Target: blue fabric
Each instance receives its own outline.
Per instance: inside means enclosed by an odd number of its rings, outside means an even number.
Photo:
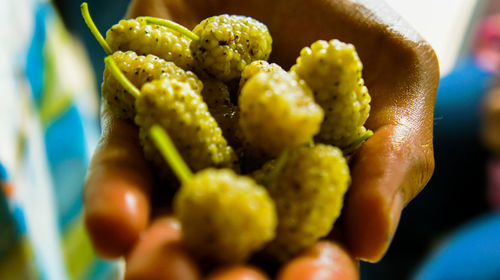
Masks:
[[[117,272],[116,270],[111,270],[110,267],[111,263],[106,261],[100,260],[96,260],[93,265],[91,270],[86,275],[85,279],[100,280],[114,279],[118,279]]]
[[[73,105],[62,115],[48,126],[45,133],[46,152],[54,184],[54,189],[57,194],[56,198],[59,221],[59,227],[62,228],[68,224],[81,210],[81,191],[85,176],[88,163],[88,159],[83,126],[80,114],[77,108]]]
[[[8,179],[7,174],[7,172],[4,166],[0,163],[0,184],[2,181],[6,181]]]
[[[485,92],[487,92],[491,84],[495,77],[495,74],[486,71],[480,68],[472,58],[468,58],[463,61],[454,68],[454,70],[440,80],[436,101],[435,113],[436,121],[436,129],[444,129],[448,132],[456,132],[469,131],[468,128],[476,128],[479,121],[480,103]]]
[[[15,207],[13,211],[13,216],[15,219],[16,220],[19,232],[23,234],[26,234],[27,230],[26,221],[24,215],[24,213],[22,209],[18,207]]]
[[[41,101],[41,97],[44,87],[44,81],[45,77],[44,73],[45,65],[43,52],[46,39],[46,26],[45,22],[48,17],[52,15],[52,10],[49,2],[45,3],[42,3],[36,6],[35,21],[35,27],[33,37],[27,53],[26,66],[26,76],[32,89],[32,93],[35,101],[39,106]]]
[[[90,99],[96,96],[91,85],[82,85],[80,81],[73,80],[73,75],[89,75],[91,70],[79,61],[86,59],[80,51],[72,53],[75,42],[65,30],[50,1],[42,0],[10,1],[6,9],[0,10],[5,15],[22,8],[25,16],[18,19],[24,28],[6,28],[7,37],[19,36],[20,48],[6,48],[7,55],[15,60],[7,74],[15,88],[7,92],[7,107],[20,114],[13,114],[13,126],[7,126],[5,136],[8,144],[15,143],[6,154],[3,148],[0,157],[7,170],[0,165],[0,258],[5,257],[6,262],[0,261],[0,279],[118,279],[118,277],[104,277],[116,272],[116,262],[102,262],[95,254],[83,225],[82,206],[82,187],[90,156],[98,137],[97,103]],[[0,124],[11,124],[11,110],[0,119]]]
[[[493,280],[500,279],[500,213],[496,213],[483,216],[463,226],[444,243],[437,252],[436,251],[423,266],[414,278],[419,280],[458,279]]]

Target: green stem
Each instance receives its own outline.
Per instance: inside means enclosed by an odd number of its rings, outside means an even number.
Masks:
[[[161,126],[155,124],[150,129],[149,133],[153,141],[164,157],[176,175],[183,184],[187,182],[191,179],[193,175],[189,168],[182,158],[168,134]]]
[[[80,5],[82,15],[84,19],[84,20],[91,32],[105,51],[105,52],[109,55],[113,53],[111,49],[95,25],[91,17],[89,12],[87,3],[85,2]]]
[[[176,31],[189,38],[197,41],[200,39],[199,36],[183,26],[174,22],[164,19],[153,17],[145,16],[147,17],[143,17],[144,21],[148,24],[154,24],[164,26],[171,29]]]
[[[310,147],[313,147],[315,144],[314,140],[315,139],[311,138],[308,143],[309,148]]]
[[[116,64],[112,56],[107,56],[105,59],[105,64],[108,69],[111,73],[115,79],[117,79],[120,84],[130,93],[135,97],[137,98],[140,96],[140,92],[127,78],[121,71]]]
[[[346,148],[343,151],[344,155],[347,155],[352,153],[360,147],[363,142],[364,142],[374,134],[373,131],[368,129],[366,132],[354,141]]]
[[[288,160],[289,156],[289,149],[287,148],[281,153],[277,159],[276,159],[274,168],[271,170],[269,174],[264,183],[265,186],[268,186],[278,177],[282,170],[285,166]]]

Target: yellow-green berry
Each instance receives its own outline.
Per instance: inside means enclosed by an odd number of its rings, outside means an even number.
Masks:
[[[361,76],[362,70],[362,64],[354,46],[336,40],[326,41],[320,40],[315,42],[309,47],[302,49],[296,63],[291,69],[300,78],[304,80],[313,91],[315,100],[325,110],[325,119],[315,140],[344,148],[349,146],[352,142],[361,137],[366,131],[364,125],[369,115],[371,98]]]
[[[248,80],[248,79],[261,72],[282,72],[286,71],[282,69],[278,64],[272,63],[268,63],[267,61],[263,60],[256,60],[249,64],[243,69],[240,80],[239,85],[239,91],[242,91],[241,90],[244,85]]]
[[[141,56],[132,51],[123,52],[119,50],[112,55],[113,59],[120,70],[135,87],[141,88],[143,84],[158,79],[168,77],[175,78],[188,83],[198,92],[202,91],[203,85],[194,73],[189,71],[185,71],[181,68],[177,66],[172,62],[168,62],[153,55]],[[133,120],[136,114],[135,103],[135,97],[126,91],[120,83],[107,68],[105,68],[101,90],[104,101],[110,105],[109,108],[120,117],[126,119]]]
[[[106,40],[113,52],[118,50],[125,51],[131,50],[141,55],[153,54],[167,61],[172,61],[178,66],[189,71],[194,64],[194,60],[190,50],[189,45],[191,40],[175,31],[163,26],[153,24],[149,25],[140,16],[139,18],[123,20],[109,29],[106,34]]]
[[[258,183],[267,185],[268,191],[275,203],[278,216],[278,224],[276,237],[265,249],[265,253],[280,261],[285,261],[295,256],[321,238],[327,235],[331,230],[335,221],[340,214],[343,203],[343,197],[350,183],[349,167],[340,149],[329,145],[320,144],[312,147],[303,146],[289,151],[285,163],[281,166],[275,160],[263,166],[263,171],[257,173],[255,177]]]
[[[183,241],[187,248],[197,257],[215,263],[233,263],[244,262],[254,252],[260,249],[274,237],[277,222],[275,207],[265,188],[256,184],[250,177],[236,175],[232,170],[224,169],[206,169],[197,173],[188,182],[184,183],[174,198],[174,212],[179,219],[182,227]]]
[[[286,72],[260,72],[248,80],[242,89],[239,97],[240,119],[240,125],[246,140],[253,146],[270,155],[277,155],[286,148],[291,148],[310,141],[319,130],[323,117],[323,111],[320,106],[315,103],[311,93],[303,87],[290,75]]]
[[[271,51],[272,39],[266,26],[253,18],[241,16],[224,14],[224,15],[215,16],[205,19],[194,28],[193,32],[200,37],[199,40],[192,40],[190,47],[193,55],[200,66],[219,80],[226,82],[235,78],[239,78],[245,66],[256,60],[267,60]]]
[[[148,133],[153,124],[159,124],[171,137],[173,142],[188,165],[192,170],[197,171],[209,167],[219,167],[238,168],[236,155],[223,136],[222,131],[215,120],[210,114],[206,105],[203,101],[201,95],[192,88],[188,83],[172,78],[164,78],[147,83],[142,87],[140,97],[136,100],[137,115],[134,122],[140,127],[139,134],[146,158],[154,162],[162,172],[167,174],[171,171],[150,139]]]

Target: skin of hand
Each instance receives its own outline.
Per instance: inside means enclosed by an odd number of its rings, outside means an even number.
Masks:
[[[483,142],[487,148],[497,155],[500,154],[500,91],[500,87],[497,85],[486,94],[482,103],[482,115],[481,130],[482,138]]]
[[[382,2],[365,0],[277,0],[273,1],[261,0],[234,1],[227,0],[134,0],[130,5],[127,17],[150,15],[170,19],[191,29],[204,18],[224,13],[251,16],[266,24],[273,38],[273,52],[270,60],[287,69],[294,64],[300,50],[318,39],[329,40],[334,38],[354,44],[363,63],[363,76],[372,98],[370,116],[365,126],[375,133],[350,159],[352,182],[346,198],[341,220],[335,227],[339,235],[329,241],[320,241],[300,256],[285,265],[278,274],[278,279],[358,279],[357,259],[376,262],[384,255],[395,232],[403,207],[417,195],[430,179],[434,169],[434,161],[432,141],[434,104],[439,77],[439,67],[434,51],[421,37]],[[103,105],[102,116],[103,134],[90,165],[84,191],[85,222],[95,248],[102,256],[112,258],[123,256],[127,258],[126,279],[200,279],[200,273],[196,265],[182,248],[178,224],[174,217],[155,217],[151,208],[151,189],[154,179],[143,157],[138,138],[138,129],[132,124],[114,117]],[[266,275],[257,269],[242,265],[233,267],[222,268],[210,275],[208,279],[267,279]]]

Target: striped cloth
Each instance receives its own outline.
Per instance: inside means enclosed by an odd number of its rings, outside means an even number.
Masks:
[[[82,185],[89,160],[99,137],[98,117],[98,99],[95,90],[95,81],[85,52],[80,43],[68,34],[50,2],[39,0],[3,1],[0,11],[0,35],[2,40],[0,66],[0,126],[2,130],[0,134],[0,279],[119,279],[117,263],[103,261],[96,257],[82,224]]]

